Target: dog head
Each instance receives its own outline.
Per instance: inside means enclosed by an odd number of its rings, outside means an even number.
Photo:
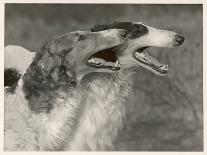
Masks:
[[[96,32],[81,31],[73,32],[69,33],[59,37],[58,38],[47,43],[45,47],[47,51],[43,53],[45,54],[39,53],[42,55],[40,60],[37,63],[41,69],[47,72],[56,66],[62,66],[68,75],[73,74],[77,77],[83,76],[88,73],[93,72],[109,72],[118,68],[112,64],[109,65],[102,63],[98,60],[99,55],[105,55],[105,53],[112,54],[113,56],[113,49],[125,41],[126,34],[126,30],[111,29],[106,31]],[[74,73],[69,73],[72,71]]]
[[[117,51],[119,51],[117,54],[122,68],[139,65],[159,75],[166,75],[168,70],[168,65],[161,64],[161,63],[151,56],[146,52],[146,49],[150,47],[176,47],[181,45],[184,41],[184,37],[179,34],[176,33],[171,31],[161,30],[151,27],[139,22],[116,22],[112,24],[98,25],[97,25],[92,28],[91,31],[99,31],[116,28],[120,29],[124,29],[128,31],[128,40],[125,44],[121,45]]]
[[[113,53],[113,49],[124,42],[126,37],[126,30],[111,29],[104,31],[98,32],[82,31],[78,31],[69,33],[49,41],[43,45],[41,50],[37,53],[32,63],[24,75],[23,78],[24,87],[26,91],[24,92],[38,93],[47,90],[51,90],[55,87],[71,85],[74,86],[76,82],[86,75],[92,72],[112,72],[118,69],[114,64],[108,64],[97,61],[99,55],[104,55],[104,53]]]

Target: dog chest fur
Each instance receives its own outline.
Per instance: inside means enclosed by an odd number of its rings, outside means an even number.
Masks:
[[[113,77],[112,74],[108,75],[102,73],[102,76],[95,76],[91,77],[83,82],[74,92],[79,92],[79,94],[62,99],[58,98],[55,103],[63,106],[56,106],[50,113],[47,117],[43,115],[41,119],[42,121],[40,126],[38,127],[40,135],[38,137],[40,145],[40,150],[71,150],[75,151],[86,150],[113,150],[113,142],[116,138],[118,134],[118,130],[122,128],[122,122],[125,117],[125,106],[123,103],[128,94],[129,88],[127,84],[117,78]],[[61,104],[61,100],[64,101]]]
[[[123,122],[122,122],[125,117],[125,106],[123,103],[128,93],[129,89],[128,85],[120,80],[114,78],[111,75],[103,74],[103,76],[94,76],[96,80],[90,81],[89,79],[89,83],[80,88],[83,89],[81,96],[82,96],[82,106],[84,107],[79,119],[78,125],[73,137],[69,142],[65,149],[76,150],[109,150],[113,149],[113,142],[116,138],[118,134],[118,129],[122,128]]]

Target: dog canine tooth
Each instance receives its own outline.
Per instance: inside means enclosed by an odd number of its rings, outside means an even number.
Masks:
[[[164,70],[165,66],[166,65],[163,65],[159,68],[162,70]]]
[[[140,56],[143,58],[146,58],[146,55],[143,53],[142,52]]]
[[[119,63],[118,59],[115,63],[114,67],[118,67]]]
[[[143,53],[136,52],[135,55],[138,59],[138,57],[145,58],[146,58],[146,55]]]
[[[95,59],[93,57],[91,60],[91,63],[94,63],[95,61]]]
[[[168,65],[164,65],[159,68],[162,70],[168,70]]]
[[[163,70],[168,70],[168,65],[165,65],[165,69]]]
[[[137,52],[136,51],[135,56],[138,58],[140,54]]]

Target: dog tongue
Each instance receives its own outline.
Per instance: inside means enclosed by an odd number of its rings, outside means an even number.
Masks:
[[[155,58],[151,56],[147,53],[144,53],[145,57],[145,58],[148,62],[153,64],[158,67],[163,66],[163,64],[162,64],[155,59]]]
[[[115,64],[113,62],[109,62],[104,60],[105,59],[98,58],[94,58],[95,61],[104,65],[105,66],[113,66]]]

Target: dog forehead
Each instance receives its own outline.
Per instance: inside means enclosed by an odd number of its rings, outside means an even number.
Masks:
[[[78,30],[78,31],[71,32],[74,36],[85,35],[95,34],[93,33],[95,32],[87,31],[82,31]]]
[[[129,32],[129,38],[131,39],[135,39],[140,37],[148,33],[149,31],[148,26],[147,26],[141,22],[133,22],[133,24],[132,28],[128,30]]]
[[[73,40],[80,35],[86,35],[89,33],[86,31],[72,31],[74,32],[67,33],[62,35],[57,38],[62,39],[67,39],[65,38]],[[92,33],[91,31],[90,33]]]

